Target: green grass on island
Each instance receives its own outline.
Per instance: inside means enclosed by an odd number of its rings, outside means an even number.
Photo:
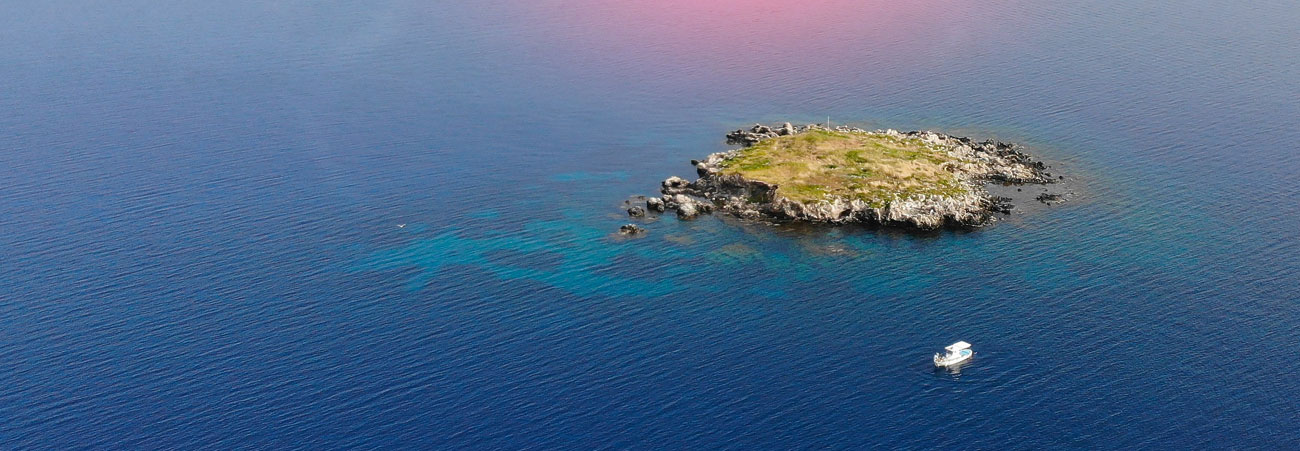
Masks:
[[[723,174],[738,174],[746,178],[778,185],[777,194],[796,201],[807,202],[837,198],[860,199],[875,207],[887,205],[892,199],[924,195],[954,196],[968,193],[970,189],[946,168],[956,160],[938,146],[926,144],[919,139],[873,133],[839,132],[812,130],[801,134],[767,139],[747,148],[739,150],[736,156],[721,163]]]

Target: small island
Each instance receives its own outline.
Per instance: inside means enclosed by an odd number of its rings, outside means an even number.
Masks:
[[[843,126],[832,129],[818,125],[793,126],[789,122],[777,127],[759,125],[727,134],[728,142],[745,146],[739,149],[713,154],[702,160],[692,160],[699,177],[694,182],[671,176],[661,186],[662,197],[647,198],[646,209],[658,212],[674,210],[680,218],[691,218],[717,209],[744,218],[843,224],[852,223],[901,226],[925,231],[946,227],[980,227],[995,219],[995,213],[1009,214],[1013,206],[1009,197],[991,195],[986,187],[992,184],[1004,185],[1047,184],[1055,181],[1043,163],[1020,151],[1015,145],[993,141],[976,142],[970,139],[926,131],[900,132],[892,130],[870,131]]]

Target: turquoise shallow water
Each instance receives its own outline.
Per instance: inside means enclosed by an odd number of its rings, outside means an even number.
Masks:
[[[775,2],[374,2],[366,5],[242,2],[102,5],[75,1],[8,5],[0,23],[0,243],[0,448],[72,448],[918,448],[1290,448],[1299,446],[1296,372],[1287,357],[1300,338],[1300,228],[1298,8],[1287,2],[1101,5],[1075,2],[827,2],[803,5]],[[644,239],[615,236],[628,195],[649,194],[669,175],[691,175],[688,161],[725,148],[724,132],[760,121],[822,122],[826,117],[871,128],[922,129],[1020,142],[1070,176],[1080,196],[981,229],[920,235],[854,227],[776,227],[720,217],[649,220]],[[958,339],[973,342],[977,355],[959,372],[933,371],[929,354]]]

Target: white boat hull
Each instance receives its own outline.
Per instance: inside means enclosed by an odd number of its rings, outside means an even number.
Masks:
[[[963,349],[963,350],[945,355],[936,354],[934,358],[934,364],[938,367],[947,367],[962,363],[969,360],[973,357],[974,352],[968,349]]]

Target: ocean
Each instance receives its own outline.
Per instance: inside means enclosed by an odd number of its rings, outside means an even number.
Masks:
[[[1288,1],[978,2],[587,0],[172,2],[0,1],[0,449],[819,449],[1300,448],[1300,382],[1292,356],[1300,338],[1300,6]],[[726,149],[725,132],[759,123],[829,121],[868,128],[921,129],[1018,143],[1065,175],[1074,197],[1059,205],[1026,204],[991,227],[920,234],[887,228],[773,225],[714,215],[693,220],[628,218],[621,205],[631,196],[655,194],[661,179],[695,174],[688,160]],[[976,357],[957,371],[934,370],[930,355],[958,339],[973,343]],[[620,238],[616,229],[633,221],[649,230],[642,238]]]

